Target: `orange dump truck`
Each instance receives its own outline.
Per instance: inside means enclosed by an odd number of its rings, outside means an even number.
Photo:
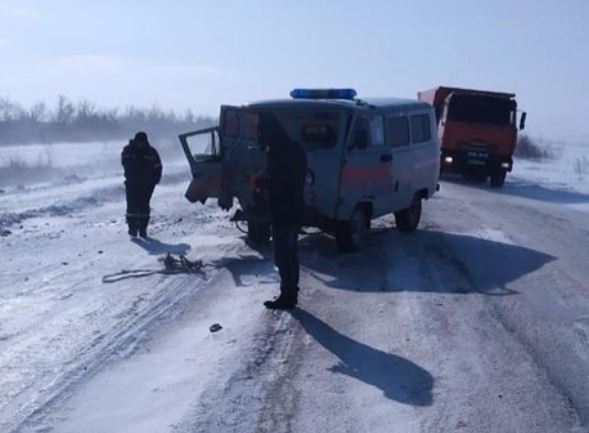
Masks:
[[[512,157],[517,140],[518,127],[517,122],[517,106],[515,94],[446,87],[439,87],[418,93],[418,99],[429,103],[434,106],[438,127],[438,134],[441,145],[441,172],[457,172],[466,177],[484,181],[490,178],[491,185],[495,187],[503,186],[507,172],[511,172],[513,163]],[[526,112],[522,112],[519,121],[519,130],[525,129]]]

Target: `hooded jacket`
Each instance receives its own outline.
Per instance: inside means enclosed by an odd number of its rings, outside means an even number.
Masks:
[[[145,134],[137,133],[134,139],[130,140],[128,145],[123,148],[121,158],[124,169],[125,183],[128,185],[145,186],[149,186],[153,187],[160,182],[162,173],[162,164],[157,150],[150,145]],[[140,141],[144,143],[144,146],[139,145]]]
[[[263,185],[267,192],[272,222],[276,226],[301,226],[304,221],[305,205],[304,192],[307,167],[307,160],[306,153],[302,145],[292,140],[275,117],[269,113],[261,113],[259,119],[259,142],[268,147],[266,172],[262,178]]]

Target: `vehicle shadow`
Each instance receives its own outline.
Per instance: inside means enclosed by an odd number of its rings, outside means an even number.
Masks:
[[[241,255],[234,257],[223,258],[211,261],[210,265],[216,268],[223,268],[229,271],[237,287],[247,286],[245,276],[266,277],[267,275],[272,269],[274,265],[270,255],[265,254],[261,256],[253,254],[248,255]],[[266,282],[274,284],[279,281],[275,279],[268,281],[261,279],[257,282],[263,284]]]
[[[500,195],[505,195],[518,197],[556,204],[580,204],[589,202],[589,194],[573,191],[569,189],[550,188],[517,179],[511,178],[508,176],[507,180],[502,188],[493,188],[488,183],[479,182],[446,176],[442,179],[447,182],[459,185],[463,185],[485,190]]]
[[[387,353],[360,342],[340,333],[324,322],[307,311],[300,309],[294,309],[291,314],[302,326],[306,332],[316,340],[319,344],[339,358],[339,363],[330,368],[332,372],[346,375],[382,390],[385,396],[390,399],[401,403],[417,406],[430,406],[433,401],[432,391],[434,383],[434,378],[428,371],[414,363],[400,356]]]
[[[542,186],[514,180],[507,182],[502,189],[488,188],[493,192],[498,194],[515,196],[530,199],[557,204],[577,204],[589,202],[589,195],[566,189],[553,189]]]
[[[433,230],[419,230],[411,234],[405,234],[389,229],[372,234],[361,252],[346,255],[338,254],[330,238],[322,235],[306,236],[300,243],[302,266],[311,276],[329,287],[345,290],[365,292],[430,292],[464,294],[478,293],[496,296],[512,295],[519,293],[507,287],[510,283],[540,268],[556,258],[546,254],[523,247],[467,235],[447,233]]]
[[[187,243],[172,244],[164,243],[157,239],[149,237],[146,238],[133,238],[132,242],[141,247],[151,255],[159,255],[168,253],[172,254],[181,255],[186,255],[191,248]]]

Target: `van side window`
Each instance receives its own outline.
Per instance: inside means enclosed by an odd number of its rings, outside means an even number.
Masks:
[[[364,149],[368,147],[369,141],[369,123],[366,118],[359,117],[355,123],[354,132],[352,145],[351,149]]]
[[[399,147],[403,146],[408,145],[410,140],[409,135],[409,125],[408,118],[403,116],[404,117],[394,117],[388,118],[386,122],[387,126],[387,133],[389,142],[392,147]]]
[[[235,110],[228,110],[224,112],[223,125],[223,131],[224,135],[228,136],[235,137],[239,135],[239,121],[238,112]]]
[[[412,142],[415,143],[429,141],[431,137],[430,122],[429,115],[425,114],[420,115],[415,115],[411,116],[411,128]]]
[[[384,127],[384,122],[382,116],[379,115],[374,117],[370,121],[370,136],[371,140],[370,145],[373,146],[382,146],[385,144]]]

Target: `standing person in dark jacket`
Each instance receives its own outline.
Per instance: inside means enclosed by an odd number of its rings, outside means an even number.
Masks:
[[[292,140],[278,121],[271,113],[260,113],[259,118],[259,143],[267,148],[267,172],[258,179],[258,186],[266,191],[270,209],[275,263],[279,270],[281,282],[280,289],[280,296],[272,301],[267,301],[263,304],[270,309],[293,309],[297,304],[298,300],[299,282],[298,235],[303,222],[305,206],[304,190],[307,168],[307,160],[305,151],[301,144]]]
[[[146,231],[150,214],[150,200],[156,184],[160,181],[162,173],[162,165],[158,152],[150,145],[146,132],[138,132],[135,136],[123,150],[121,158],[124,169],[127,207],[126,217],[130,236],[134,237],[138,234],[144,238],[148,237]]]

